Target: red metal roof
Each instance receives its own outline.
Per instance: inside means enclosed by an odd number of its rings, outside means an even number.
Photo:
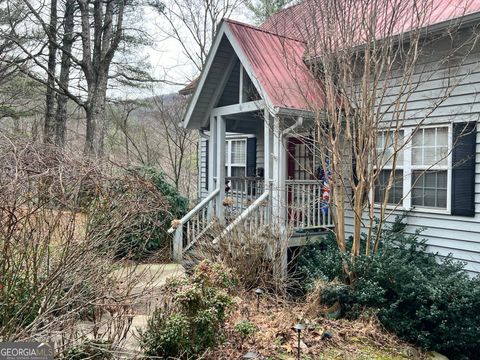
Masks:
[[[197,85],[198,85],[199,79],[198,77],[197,77],[187,84],[181,89],[177,92],[181,95],[190,95],[194,92]]]
[[[253,75],[260,84],[265,94],[259,94],[266,96],[272,106],[277,107],[304,110],[323,108],[324,103],[324,97],[319,84],[303,61],[305,50],[304,43],[297,40],[275,34],[257,27],[226,19],[225,22],[241,48],[251,68]]]
[[[265,30],[307,42],[320,30],[323,30],[324,25],[321,20],[327,16],[329,11],[325,5],[344,12],[337,18],[346,19],[350,13],[353,17],[366,11],[368,12],[369,3],[364,1],[344,0],[343,5],[340,0],[329,0],[304,0],[298,4],[280,11],[268,18],[260,27]],[[386,10],[387,15],[374,14],[380,22],[384,19],[394,19],[391,11],[395,10],[398,14],[397,20],[398,26],[389,35],[396,33],[405,32],[415,27],[425,27],[430,26],[478,12],[480,12],[480,0],[426,0],[422,1],[414,0],[397,0],[397,2],[378,3],[375,8],[376,9]],[[419,19],[415,16],[423,13],[425,19]],[[387,6],[391,6],[395,3],[395,9],[386,9]],[[363,34],[358,34],[359,38]],[[380,7],[385,6],[385,9]]]
[[[335,20],[335,11],[341,12],[337,19],[344,22],[351,15],[353,25],[358,19],[358,15],[369,11],[369,7],[374,6],[367,2],[354,0],[306,0],[278,12],[267,19],[260,27],[265,30],[302,41],[309,42],[320,31],[332,31],[331,27]],[[376,12],[381,12],[385,10],[386,15],[374,14],[380,24],[385,18],[389,21],[396,18],[395,29],[389,31],[389,35],[405,32],[417,27],[427,27],[474,13],[480,12],[480,0],[397,0],[393,2],[378,3],[375,7]],[[379,30],[388,28],[384,26],[377,26]],[[328,21],[322,21],[325,17],[329,17]],[[358,34],[360,42],[362,34]]]

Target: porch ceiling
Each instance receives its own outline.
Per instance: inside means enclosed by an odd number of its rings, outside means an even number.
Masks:
[[[264,114],[260,111],[253,112],[244,114],[237,114],[226,116],[226,131],[229,132],[248,134],[257,132],[260,126],[263,127]]]

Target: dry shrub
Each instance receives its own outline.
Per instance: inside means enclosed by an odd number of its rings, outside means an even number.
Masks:
[[[339,318],[341,311],[341,305],[338,301],[330,306],[326,306],[322,298],[322,293],[325,287],[329,287],[339,285],[344,285],[337,281],[328,282],[321,280],[317,280],[314,285],[313,289],[307,293],[304,309],[304,313],[308,316],[313,317],[317,317],[326,316],[332,318]]]
[[[237,299],[237,310],[228,320],[226,328],[227,337],[224,343],[214,350],[205,355],[205,359],[225,360],[239,358],[248,351],[256,351],[262,358],[285,359],[295,358],[297,351],[297,336],[293,326],[300,322],[305,325],[301,338],[301,349],[302,359],[397,359],[427,359],[426,354],[422,350],[400,340],[395,336],[385,331],[375,317],[367,316],[355,321],[341,320],[331,320],[323,317],[309,316],[305,311],[304,303],[291,302],[277,297],[262,297],[260,303],[260,310],[256,310],[255,305],[256,299],[254,294],[251,292]],[[258,329],[255,333],[244,341],[240,341],[236,327],[239,322],[246,320]],[[241,310],[247,307],[251,310],[247,314]],[[324,338],[325,331],[330,334],[332,338]]]
[[[79,212],[92,209],[91,204],[109,185],[121,181],[101,164],[79,158],[50,146],[0,139],[0,246],[1,250],[0,261],[0,341],[26,341],[36,339],[53,342],[57,351],[61,352],[87,340],[111,344],[110,349],[117,349],[125,342],[132,319],[132,305],[148,287],[146,283],[140,292],[135,286],[145,278],[141,272],[123,271],[121,278],[116,271],[124,266],[124,262],[117,259],[109,252],[97,251],[104,246],[106,234],[110,234],[108,240],[115,246],[115,236],[130,217],[138,214],[140,204],[126,195],[125,201],[117,200],[122,209],[122,217],[116,218],[100,229],[90,226],[89,219],[95,214]],[[150,201],[141,205],[150,209],[164,205],[160,196],[149,198],[153,191],[149,184],[135,183],[136,187],[144,187],[144,192]],[[132,184],[133,179],[126,179],[127,184]]]
[[[168,258],[170,254],[166,231],[169,226],[170,205],[161,192],[157,189],[153,183],[134,172],[130,172],[120,178],[109,179],[108,184],[104,184],[95,200],[89,208],[89,220],[86,227],[88,239],[97,239],[102,247],[99,251],[110,252],[114,257],[140,260],[155,257]]]
[[[243,223],[234,228],[231,232],[224,236],[221,236],[223,229],[219,226],[214,227],[208,236],[205,236],[195,244],[193,250],[186,254],[187,262],[196,263],[203,259],[208,259],[213,262],[222,263],[235,271],[243,288],[247,290],[259,287],[267,290],[283,293],[289,285],[289,279],[280,276],[277,270],[282,254],[286,251],[286,247],[282,246],[278,236],[275,231],[265,227],[254,228],[247,223]]]

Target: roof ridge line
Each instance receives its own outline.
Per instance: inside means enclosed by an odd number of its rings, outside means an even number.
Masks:
[[[244,23],[236,20],[234,20],[227,18],[223,18],[223,21],[230,23],[231,23],[246,27],[268,34],[272,35],[289,40],[295,41],[304,45],[306,45],[306,42],[290,37],[283,35],[270,31],[264,29],[253,25]]]

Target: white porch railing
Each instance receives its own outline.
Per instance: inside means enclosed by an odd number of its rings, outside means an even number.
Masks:
[[[194,243],[209,231],[213,224],[213,220],[215,205],[224,206],[227,226],[222,233],[216,240],[232,231],[238,224],[243,224],[246,230],[255,230],[272,223],[272,183],[265,190],[264,179],[252,178],[228,178],[230,190],[226,194],[231,200],[222,199],[222,203],[218,204],[220,191],[218,188],[211,193],[173,226],[168,230],[169,234],[175,233],[173,245],[173,256],[176,261],[181,261],[184,252],[188,250]],[[286,194],[285,199],[288,204],[285,208],[287,226],[295,229],[320,229],[334,227],[329,208],[322,197],[322,184],[315,180],[286,180]]]
[[[320,181],[316,180],[286,180],[286,190],[287,212],[286,217],[288,225],[296,229],[321,228],[333,227],[333,223],[328,205],[322,197],[322,185]]]
[[[271,198],[270,194],[271,190],[271,185],[252,203],[237,217],[226,227],[219,237],[213,240],[215,242],[219,241],[220,238],[226,235],[232,231],[237,225],[243,224],[247,229],[251,231],[255,229],[258,229],[270,223],[271,217]]]
[[[209,208],[213,210],[215,207],[213,203],[221,190],[217,188],[204,199],[189,212],[177,223],[175,227],[172,226],[168,231],[169,234],[175,233],[173,244],[173,259],[181,262],[183,253],[189,249],[198,239],[206,233],[213,223],[209,218],[208,214]]]
[[[231,222],[249,207],[258,198],[263,194],[265,187],[263,178],[253,177],[225,177],[226,187],[226,198],[230,199],[230,202],[227,207],[225,212],[227,223]]]

